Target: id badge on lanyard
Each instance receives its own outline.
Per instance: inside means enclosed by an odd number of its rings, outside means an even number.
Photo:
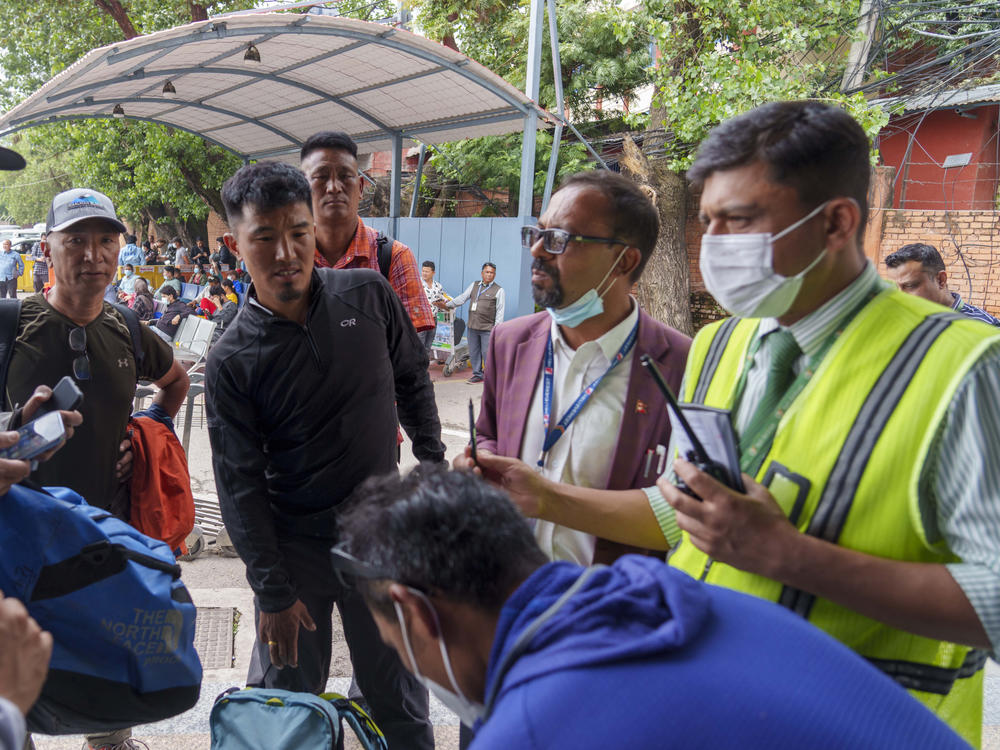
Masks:
[[[573,421],[579,414],[603,380],[628,354],[636,342],[638,325],[638,321],[628,335],[606,371],[588,385],[567,410],[557,424],[550,430],[550,421],[554,372],[554,353],[551,333],[548,339],[544,361],[542,406],[544,431],[545,436],[542,449],[536,464],[536,469],[539,473],[543,472],[547,455],[551,449],[565,433]]]

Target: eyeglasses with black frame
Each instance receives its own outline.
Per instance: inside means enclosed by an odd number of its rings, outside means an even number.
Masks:
[[[521,230],[521,242],[524,249],[529,250],[541,239],[546,252],[556,255],[564,253],[570,242],[582,242],[601,243],[613,245],[628,245],[628,243],[617,239],[589,236],[569,233],[562,229],[554,228],[541,229],[536,226],[524,226]]]
[[[68,338],[68,343],[71,351],[77,355],[73,361],[72,366],[74,378],[79,381],[85,381],[91,379],[91,371],[89,358],[87,354],[87,340],[86,329],[83,327],[77,327],[70,330]]]

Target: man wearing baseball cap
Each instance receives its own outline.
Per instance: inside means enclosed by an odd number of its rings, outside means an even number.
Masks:
[[[185,369],[173,359],[171,347],[145,326],[138,326],[141,356],[135,350],[125,314],[102,298],[116,271],[120,234],[126,230],[108,197],[94,190],[75,189],[62,192],[53,199],[48,216],[46,260],[50,261],[54,282],[47,298],[39,293],[22,300],[15,343],[7,378],[6,396],[11,406],[25,403],[38,383],[53,386],[64,376],[72,376],[85,397],[80,408],[84,420],[73,438],[48,462],[39,465],[31,478],[40,484],[69,486],[92,504],[127,520],[129,515],[128,481],[132,462],[131,445],[126,433],[137,380],[153,381],[159,389],[147,414],[163,420],[174,417],[186,396],[189,382]],[[104,735],[87,737],[88,746],[97,750],[124,750],[138,747],[128,729]]]

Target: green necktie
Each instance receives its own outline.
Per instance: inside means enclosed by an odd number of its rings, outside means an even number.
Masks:
[[[777,406],[795,379],[793,366],[802,352],[791,332],[787,329],[781,328],[767,335],[765,343],[770,353],[770,363],[763,395],[740,439],[740,451],[743,455],[762,430],[769,428]]]

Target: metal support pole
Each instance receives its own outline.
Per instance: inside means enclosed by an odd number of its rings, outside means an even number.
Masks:
[[[392,236],[398,235],[398,219],[400,215],[401,193],[402,153],[402,135],[397,133],[392,135],[392,149],[391,172],[389,216],[392,220]]]
[[[414,218],[418,202],[419,192],[422,179],[422,174],[426,149],[426,145],[421,142],[419,150],[417,169],[409,212],[409,217]]]
[[[555,0],[547,0],[550,45],[553,65],[553,76],[556,95],[556,111],[564,117],[564,106],[560,56]],[[549,163],[541,206],[541,212],[545,212],[550,199],[557,168],[559,148],[563,130],[562,125],[560,124],[555,126]]]
[[[535,150],[537,130],[537,114],[533,108],[525,115],[523,137],[519,195],[519,217],[530,217],[533,213],[533,194],[535,159]],[[544,7],[542,0],[531,0],[525,95],[533,102],[538,103],[539,91],[542,37],[540,30],[543,21]]]
[[[841,92],[850,92],[860,87],[864,80],[865,67],[872,43],[872,39],[878,19],[878,10],[874,5],[873,0],[862,0],[860,7],[859,18],[855,39],[852,43],[841,85]]]

